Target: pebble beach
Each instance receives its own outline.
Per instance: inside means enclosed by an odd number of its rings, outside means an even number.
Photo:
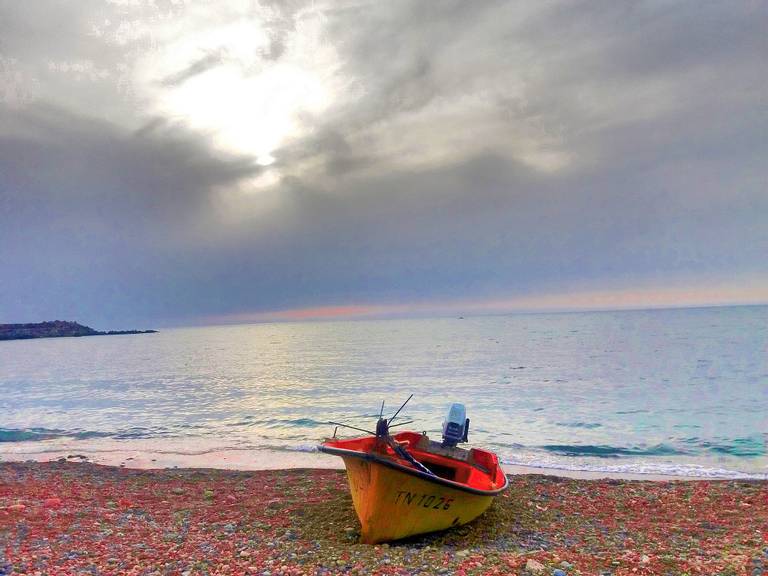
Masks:
[[[81,462],[12,462],[0,464],[0,575],[194,575],[453,574],[465,575],[542,574],[554,576],[601,575],[761,575],[768,572],[768,481],[681,481],[590,480],[526,474],[510,476],[510,488],[476,521],[454,530],[376,546],[358,544],[358,526],[343,471],[314,469],[244,471],[204,469],[132,469]]]

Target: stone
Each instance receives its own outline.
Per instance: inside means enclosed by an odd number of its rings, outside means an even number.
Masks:
[[[526,563],[525,570],[533,574],[543,574],[546,570],[545,566],[541,563],[533,559],[529,559]]]

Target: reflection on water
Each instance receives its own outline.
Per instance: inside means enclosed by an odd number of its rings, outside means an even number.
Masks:
[[[466,402],[472,423],[471,441],[494,448],[509,461],[559,466],[582,466],[610,469],[697,471],[695,466],[765,474],[768,401],[768,306],[730,308],[490,317],[253,325],[166,330],[154,335],[0,342],[0,441],[44,440],[64,434],[86,439],[105,435],[120,439],[197,437],[216,438],[224,445],[307,447],[332,430],[325,421],[345,419],[372,427],[382,398],[392,410],[411,393],[415,394],[406,411],[419,428],[438,434],[444,411],[451,401]]]

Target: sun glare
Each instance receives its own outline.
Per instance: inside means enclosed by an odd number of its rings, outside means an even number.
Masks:
[[[167,112],[186,121],[193,129],[210,132],[219,146],[232,152],[253,154],[261,165],[268,165],[274,162],[273,152],[285,141],[300,134],[302,129],[298,118],[301,113],[316,113],[322,110],[328,99],[328,95],[321,83],[311,72],[289,65],[278,64],[248,78],[236,66],[226,65],[191,79],[178,88],[168,91],[161,100]]]
[[[336,54],[330,46],[322,41],[320,16],[308,15],[293,32],[280,39],[282,51],[276,56],[270,53],[274,39],[260,22],[246,19],[228,23],[198,23],[195,32],[176,35],[171,31],[166,31],[167,42],[160,42],[157,52],[148,57],[141,71],[142,83],[147,88],[157,114],[172,118],[196,131],[209,135],[216,146],[227,152],[252,155],[260,166],[271,166],[275,161],[275,151],[289,141],[312,131],[311,119],[329,106],[333,100],[332,79],[336,64]]]

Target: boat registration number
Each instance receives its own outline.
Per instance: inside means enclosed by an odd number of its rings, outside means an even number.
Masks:
[[[429,508],[436,510],[449,510],[455,498],[446,498],[435,494],[415,493],[407,491],[398,491],[395,501],[396,504],[418,507]]]

